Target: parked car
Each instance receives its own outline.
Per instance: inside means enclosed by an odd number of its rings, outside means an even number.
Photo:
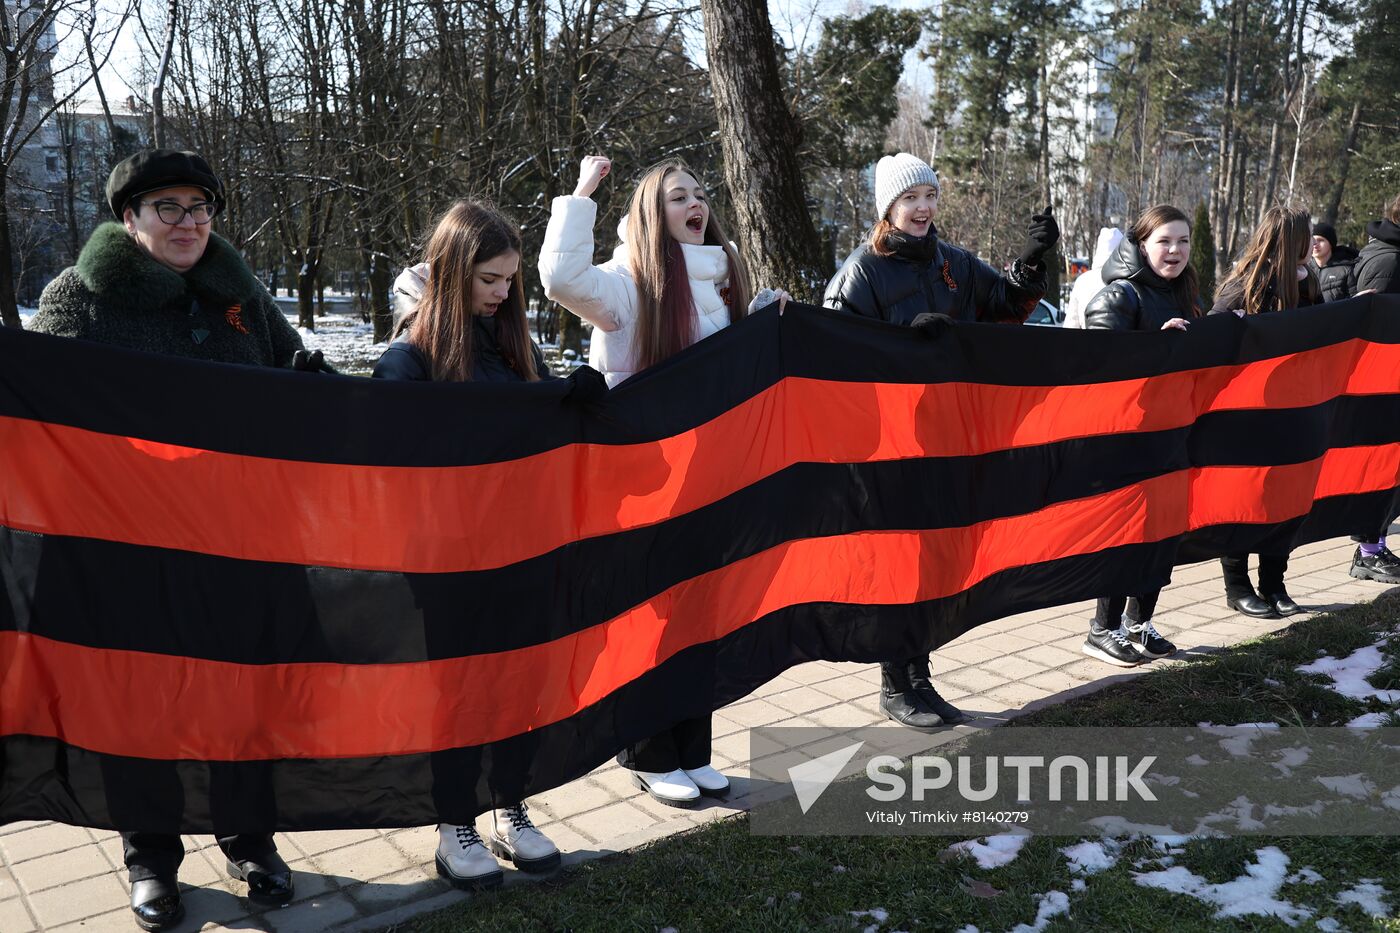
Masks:
[[[1042,298],[1024,323],[1042,326],[1060,326],[1064,320],[1064,315],[1063,311]]]

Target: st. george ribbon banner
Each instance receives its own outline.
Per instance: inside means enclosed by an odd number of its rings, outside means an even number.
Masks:
[[[1283,553],[1305,542],[1380,529],[1400,502],[1400,297],[1373,297],[1244,320],[1225,314],[1191,323],[1188,333],[1117,333],[957,324],[935,337],[798,304],[749,317],[592,402],[572,398],[567,380],[523,385],[397,383],[188,361],[0,329],[0,822],[31,819],[168,832],[241,832],[457,823],[585,774],[623,746],[738,699],[794,665],[815,659],[864,662],[910,657],[1009,613],[1165,585],[1175,564],[1233,552]]]

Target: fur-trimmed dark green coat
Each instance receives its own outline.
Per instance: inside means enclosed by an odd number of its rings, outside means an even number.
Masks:
[[[100,225],[83,248],[76,265],[65,270],[45,288],[29,330],[117,345],[126,348],[213,361],[281,367],[290,366],[294,352],[304,348],[300,337],[229,242],[211,232],[204,255],[192,269],[182,275],[156,262],[141,250],[122,225],[114,222]]]

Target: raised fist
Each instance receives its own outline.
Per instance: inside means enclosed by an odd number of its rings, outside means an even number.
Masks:
[[[604,177],[610,172],[611,166],[610,160],[602,156],[585,156],[580,164],[580,176],[574,192],[575,197],[591,197]]]

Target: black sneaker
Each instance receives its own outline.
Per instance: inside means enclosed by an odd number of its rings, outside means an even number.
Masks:
[[[1174,644],[1162,637],[1152,624],[1151,619],[1141,623],[1126,623],[1127,637],[1129,642],[1139,653],[1147,658],[1154,659],[1165,657],[1175,653],[1176,648]]]
[[[1144,658],[1133,645],[1124,629],[1121,627],[1113,630],[1091,628],[1082,650],[1088,656],[1116,666],[1127,667],[1137,666],[1143,662]]]
[[[1400,584],[1400,558],[1384,546],[1377,554],[1370,556],[1363,555],[1359,546],[1355,552],[1349,575],[1354,578],[1392,584]]]

